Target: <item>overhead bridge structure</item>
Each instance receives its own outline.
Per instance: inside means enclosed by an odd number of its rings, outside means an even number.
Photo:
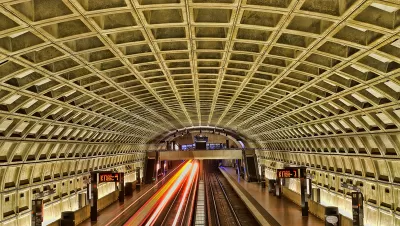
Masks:
[[[196,159],[200,160],[209,159],[241,159],[242,157],[242,150],[240,149],[233,149],[229,150],[202,150],[180,151],[163,151],[159,152],[160,160],[183,160]]]

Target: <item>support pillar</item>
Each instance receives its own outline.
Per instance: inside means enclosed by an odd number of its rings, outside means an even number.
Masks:
[[[119,173],[119,202],[124,203],[125,185],[124,182],[124,173]]]
[[[160,158],[159,151],[156,151],[156,153],[154,171],[153,170],[154,174],[153,173],[156,182],[157,180],[158,182],[158,177],[159,169],[161,169],[161,165],[160,165],[161,163]]]
[[[31,215],[32,213],[31,220],[31,226],[41,226],[43,221],[43,208],[44,204],[43,203],[43,199],[35,199],[33,200],[32,201],[32,208]]]
[[[260,168],[260,179],[261,183],[263,181],[265,181],[265,166],[263,163]]]
[[[170,149],[170,141],[166,141],[166,150],[169,151]]]
[[[176,151],[176,141],[174,141],[176,140],[172,141],[172,147],[173,145],[172,150],[175,151]]]
[[[229,139],[226,139],[226,148],[229,149]]]
[[[140,169],[140,168],[141,167],[136,167],[136,179],[138,184],[142,183],[141,182]]]
[[[275,183],[275,195],[279,198],[281,198],[282,194],[282,190],[283,182],[284,178],[277,178],[276,182]]]
[[[361,192],[359,191],[355,191],[357,192],[352,192],[352,206],[353,224],[355,226],[364,226],[363,205],[363,196]]]
[[[141,180],[140,171],[140,167],[136,167],[136,181],[137,181],[136,185],[136,189],[139,190],[140,190],[142,181]]]
[[[91,201],[90,199],[91,207],[90,213],[91,219],[91,221],[97,221],[97,216],[98,198],[98,173],[96,172],[92,172],[91,175],[91,185],[90,183],[91,189]]]
[[[163,164],[164,164],[164,174],[165,176],[168,170],[168,161],[165,160]]]
[[[302,212],[302,216],[308,216],[308,200],[307,183],[306,172],[306,168],[300,168],[300,174],[301,192],[301,202]]]

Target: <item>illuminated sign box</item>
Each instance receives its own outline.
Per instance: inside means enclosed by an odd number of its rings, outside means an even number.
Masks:
[[[119,182],[119,177],[120,177],[119,173],[101,173],[100,171],[99,176],[99,182]]]
[[[299,176],[298,169],[277,169],[277,178],[299,178]]]
[[[198,142],[208,142],[208,137],[202,136],[195,136],[195,141]]]

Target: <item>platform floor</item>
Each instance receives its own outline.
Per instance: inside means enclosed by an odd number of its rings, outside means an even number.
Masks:
[[[121,203],[117,201],[113,203],[98,213],[98,220],[94,222],[89,219],[86,220],[80,224],[78,225],[83,226],[98,226],[117,225],[113,223],[112,224],[108,223],[114,219],[114,218],[123,217],[119,215],[128,215],[130,216],[134,214],[134,211],[129,211],[129,208],[134,206],[140,197],[150,190],[153,185],[151,184],[147,184],[143,186],[142,187],[140,191],[134,191],[132,196],[128,197],[125,197],[124,203]]]
[[[323,226],[324,222],[310,213],[308,217],[303,217],[301,214],[301,208],[289,200],[283,197],[279,198],[270,193],[269,194],[267,189],[263,188],[257,183],[250,183],[241,178],[236,173],[234,168],[228,167],[221,168],[226,172],[237,182],[238,186],[241,186],[242,190],[247,191],[281,226]]]
[[[167,176],[173,175],[178,167],[174,167],[169,170],[165,176],[159,178],[159,183],[155,182],[151,184],[146,184],[142,185],[140,191],[134,190],[132,196],[125,196],[124,204],[117,201],[113,203],[105,208],[103,210],[99,211],[97,221],[91,221],[90,218],[86,220],[79,224],[79,226],[115,226],[122,225],[143,205],[169,178]],[[145,196],[149,198],[139,199]],[[167,180],[164,178],[168,178]]]

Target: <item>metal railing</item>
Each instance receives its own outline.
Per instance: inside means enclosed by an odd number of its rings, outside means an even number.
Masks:
[[[157,151],[161,152],[174,151],[206,151],[204,150],[208,151],[212,151],[216,150],[214,151],[223,150],[248,150],[253,151],[256,149],[254,148],[223,148],[221,149],[195,149],[179,150],[168,150],[164,149],[158,150],[150,150],[147,152],[152,152]]]

